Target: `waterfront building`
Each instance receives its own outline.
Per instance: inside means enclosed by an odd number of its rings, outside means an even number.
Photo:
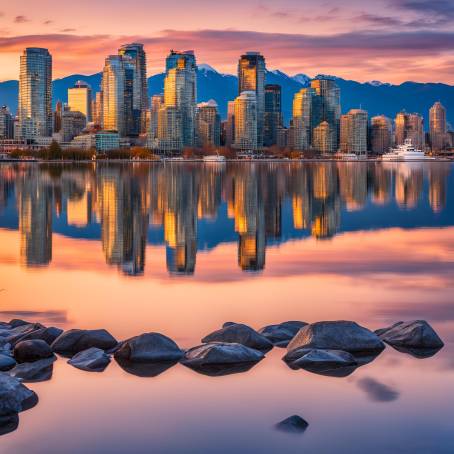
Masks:
[[[258,145],[257,132],[257,99],[255,91],[244,91],[235,100],[234,110],[235,124],[235,148],[246,151],[252,151],[257,150]]]
[[[390,119],[383,115],[371,117],[370,132],[370,149],[372,153],[377,154],[383,154],[389,151],[391,147],[392,143],[392,123]]]
[[[227,112],[227,118],[225,126],[225,146],[233,146],[235,139],[235,101],[228,101]]]
[[[333,140],[334,132],[330,125],[326,120],[317,126],[313,131],[313,146],[314,150],[322,154],[333,153],[333,148],[334,138]]]
[[[297,150],[308,150],[312,144],[313,128],[319,125],[314,123],[318,116],[317,108],[318,97],[315,89],[308,87],[309,88],[304,88],[294,95],[293,104],[293,115],[292,119],[293,139],[293,147]]]
[[[349,153],[359,155],[363,155],[367,153],[367,140],[368,118],[368,112],[360,109],[352,109],[346,114],[341,116],[340,127],[340,152],[345,153]]]
[[[210,101],[197,104],[196,127],[196,143],[198,147],[218,147],[220,144],[220,117],[218,113],[217,104],[214,100],[210,100]]]
[[[63,142],[70,142],[83,131],[87,124],[85,115],[79,111],[75,111],[67,110],[62,113],[61,122],[61,129],[60,134]]]
[[[106,152],[113,150],[118,150],[120,147],[120,134],[116,131],[110,131],[104,130],[106,131],[100,131],[95,134],[95,143],[96,151],[101,153]]]
[[[158,127],[156,140],[152,147],[153,149],[167,153],[181,152],[183,145],[182,140],[183,132],[181,111],[176,107],[162,105],[159,110],[158,115]]]
[[[429,110],[429,126],[430,142],[432,151],[442,151],[448,146],[449,142],[447,132],[446,110],[440,102],[436,102]]]
[[[94,108],[92,110],[92,117],[94,125],[101,126],[103,123],[103,94],[102,90],[98,92],[97,91],[93,104]]]
[[[264,146],[271,146],[277,144],[277,131],[282,125],[282,113],[281,86],[276,84],[267,84],[265,87],[265,101],[264,134]]]
[[[92,122],[92,97],[91,88],[89,84],[84,81],[79,80],[75,83],[74,87],[68,89],[68,106],[71,111],[76,111],[82,113],[85,117],[87,122]]]
[[[396,115],[395,122],[395,141],[396,145],[403,145],[407,139],[412,139],[412,145],[417,149],[422,150],[425,144],[423,120],[423,117],[415,113],[400,112]]]
[[[13,139],[14,135],[13,118],[7,106],[2,106],[0,109],[0,140]]]
[[[285,148],[288,146],[289,130],[289,129],[283,126],[282,126],[278,128],[277,135],[277,140],[276,145],[280,148]]]
[[[38,136],[48,137],[52,135],[52,91],[51,87],[52,77],[52,58],[48,50],[43,48],[26,48],[20,58],[19,93],[18,107],[19,125],[19,138],[32,139]]]
[[[257,143],[259,147],[263,145],[264,137],[265,98],[265,84],[266,66],[264,57],[258,52],[248,52],[240,57],[238,68],[238,81],[239,85],[238,94],[240,95],[246,91],[252,91],[256,93],[257,127]]]

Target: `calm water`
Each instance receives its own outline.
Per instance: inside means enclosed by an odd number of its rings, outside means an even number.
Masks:
[[[454,445],[454,167],[449,163],[428,163],[212,164],[24,165],[0,164],[0,321],[18,317],[66,328],[106,328],[119,339],[154,330],[172,337],[183,349],[196,345],[203,336],[231,320],[257,327],[292,319],[310,322],[338,319],[354,320],[374,330],[400,320],[427,319],[445,341],[446,347],[430,359],[419,360],[389,348],[372,363],[360,368],[347,378],[334,378],[289,369],[281,359],[285,350],[274,348],[266,359],[246,373],[211,378],[177,365],[154,378],[142,378],[126,373],[113,361],[103,374],[82,372],[58,360],[51,381],[28,385],[39,394],[40,404],[21,415],[17,431],[0,438],[0,453],[232,453],[332,453],[453,453]],[[295,413],[309,421],[309,429],[301,436],[274,431],[273,424]]]

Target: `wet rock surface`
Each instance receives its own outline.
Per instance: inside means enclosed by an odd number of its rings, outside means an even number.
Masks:
[[[20,412],[32,407],[37,403],[37,397],[35,393],[22,384],[18,378],[12,377],[9,374],[1,372],[0,375],[0,416],[9,415]]]
[[[78,329],[72,329],[62,333],[52,344],[51,347],[54,352],[62,355],[71,357],[77,353],[90,348],[94,347],[106,350],[113,348],[117,345],[117,340],[105,329],[88,330]]]
[[[275,428],[280,431],[289,433],[300,434],[304,433],[307,429],[309,425],[307,421],[306,421],[301,417],[297,415],[293,415],[281,421],[275,425]]]
[[[16,364],[16,362],[14,358],[8,354],[0,353],[0,371],[7,371],[14,367]]]
[[[258,332],[265,337],[277,347],[287,347],[289,343],[302,327],[306,326],[308,324],[306,322],[298,321],[287,321],[279,324],[269,325],[262,328]]]
[[[85,371],[94,372],[100,372],[104,371],[111,361],[110,356],[100,349],[95,347],[93,347],[86,350],[80,352],[73,356],[68,362],[68,363],[77,368]]]
[[[46,358],[31,362],[21,363],[17,365],[12,369],[8,372],[10,376],[18,378],[26,382],[38,382],[45,381],[51,379],[53,371],[53,363],[57,359],[54,354],[52,357]]]
[[[14,357],[18,363],[31,362],[46,358],[52,357],[53,353],[48,343],[43,340],[39,339],[35,339],[31,340],[27,340],[18,342],[15,346],[13,351]]]

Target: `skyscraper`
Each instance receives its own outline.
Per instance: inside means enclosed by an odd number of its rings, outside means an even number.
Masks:
[[[120,56],[125,56],[129,57],[134,68],[133,91],[133,117],[135,122],[134,129],[140,133],[146,133],[146,114],[149,104],[148,99],[147,86],[146,54],[143,48],[143,44],[137,43],[132,43],[121,46],[118,52]]]
[[[447,133],[446,110],[440,102],[436,102],[429,111],[429,126],[431,147],[433,151],[441,151],[447,146],[448,142]]]
[[[266,67],[264,57],[258,52],[247,52],[246,54],[242,55],[239,61],[238,68],[239,95],[246,91],[254,91],[256,95],[257,113],[257,145],[259,146],[263,145],[264,137],[265,98],[265,81]]]
[[[370,149],[372,153],[379,154],[383,154],[389,151],[391,146],[392,138],[392,124],[390,119],[383,115],[379,116],[371,117],[370,133]]]
[[[235,120],[235,147],[241,150],[257,150],[258,145],[257,136],[257,99],[255,91],[244,91],[235,100],[234,118]]]
[[[405,112],[401,112],[396,115],[395,124],[395,137],[396,145],[403,145],[406,139],[411,139],[414,146],[418,149],[423,149],[425,144],[424,135],[423,117],[416,113],[410,114]]]
[[[228,101],[227,112],[227,118],[225,126],[225,146],[233,146],[235,139],[235,118],[234,114],[235,110],[235,101]]]
[[[352,109],[346,114],[341,116],[340,137],[340,151],[343,153],[352,153],[358,155],[362,155],[367,153],[367,138],[368,112],[360,109]]]
[[[327,122],[330,128],[330,141],[329,152],[336,152],[338,147],[341,109],[340,104],[340,90],[335,80],[327,78],[318,78],[311,81],[311,86],[315,91],[318,98],[317,106],[312,113],[312,119],[314,127],[318,126],[323,122]]]
[[[68,89],[68,105],[71,111],[76,111],[82,113],[85,117],[87,122],[92,122],[92,114],[91,107],[92,101],[91,88],[89,84],[84,81],[77,81],[73,87]]]
[[[19,127],[19,136],[23,138],[30,139],[39,136],[47,137],[52,135],[52,94],[51,90],[52,74],[52,58],[48,50],[43,48],[26,48],[20,58],[19,96],[18,105]]]
[[[85,115],[78,111],[67,110],[67,111],[62,112],[61,121],[61,135],[64,142],[69,142],[75,137],[79,135],[86,126],[87,123]]]
[[[313,146],[314,150],[320,153],[325,154],[333,152],[333,146],[334,138],[333,140],[334,132],[330,125],[326,120],[317,126],[313,131]]]
[[[318,114],[317,107],[318,98],[315,89],[311,88],[304,88],[295,94],[293,101],[293,116],[292,120],[293,132],[293,147],[298,150],[306,150],[310,148],[312,143],[313,128],[320,123],[314,124]]]
[[[220,117],[218,113],[217,104],[214,100],[210,100],[210,101],[197,104],[196,127],[196,143],[198,147],[216,147],[220,145]]]
[[[281,86],[276,84],[267,84],[265,87],[265,101],[264,134],[264,145],[267,146],[275,145],[277,142],[277,131],[282,125],[281,95]]]
[[[7,106],[2,106],[0,109],[0,140],[5,139],[11,139],[14,137],[13,118]]]

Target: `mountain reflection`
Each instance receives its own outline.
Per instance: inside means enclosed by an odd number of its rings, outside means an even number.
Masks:
[[[372,207],[394,206],[398,211],[428,208],[434,217],[445,211],[449,189],[449,177],[453,169],[449,163],[350,163],[344,162],[304,163],[249,163],[205,164],[180,162],[147,164],[103,164],[69,165],[1,164],[0,169],[0,226],[17,227],[20,235],[20,258],[23,265],[28,267],[48,265],[52,259],[52,233],[57,225],[62,234],[100,239],[106,264],[114,265],[126,275],[142,275],[145,268],[147,243],[153,242],[165,243],[167,270],[173,275],[190,275],[195,272],[197,251],[207,242],[216,243],[238,239],[238,265],[242,270],[255,272],[265,269],[267,244],[278,244],[292,238],[311,235],[318,239],[329,239],[341,230],[342,218],[355,213],[369,214]],[[359,228],[378,228],[365,215]]]

